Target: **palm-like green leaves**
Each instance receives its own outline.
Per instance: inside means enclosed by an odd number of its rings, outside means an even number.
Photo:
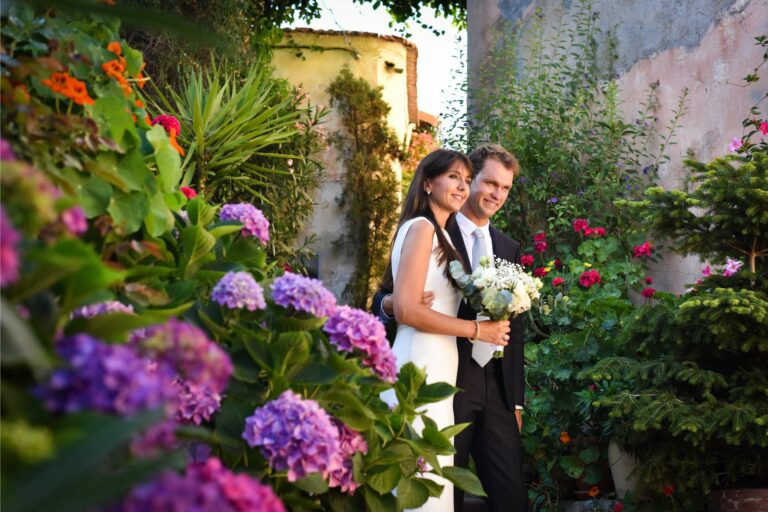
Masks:
[[[233,72],[223,72],[215,66],[209,71],[190,71],[185,80],[181,92],[170,91],[170,99],[159,94],[160,108],[175,115],[183,125],[178,140],[187,151],[183,166],[182,185],[196,187],[208,197],[227,200],[240,196],[250,196],[262,202],[270,202],[266,190],[273,186],[273,176],[289,174],[288,170],[280,169],[262,160],[300,158],[284,152],[282,147],[300,134],[299,124],[304,112],[297,107],[298,99],[285,85],[272,78],[270,69],[259,61],[251,65],[244,78]]]

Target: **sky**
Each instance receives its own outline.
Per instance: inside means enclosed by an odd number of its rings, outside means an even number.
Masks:
[[[419,110],[438,116],[443,112],[449,96],[456,93],[450,90],[452,70],[457,68],[456,56],[460,45],[466,46],[466,32],[453,27],[448,19],[435,17],[433,9],[422,8],[422,18],[425,23],[445,32],[445,35],[436,36],[432,31],[421,28],[418,24],[412,23],[406,28],[410,35],[406,38],[418,47],[417,78],[418,100]],[[309,27],[315,29],[371,32],[383,35],[392,35],[403,36],[396,27],[389,27],[390,15],[382,8],[375,11],[370,4],[359,5],[350,0],[318,0],[323,9],[322,17],[313,21],[309,24],[300,20],[295,21],[290,27]],[[457,43],[457,36],[461,36],[461,43]]]

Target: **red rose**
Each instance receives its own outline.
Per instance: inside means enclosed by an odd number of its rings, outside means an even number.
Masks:
[[[589,288],[596,284],[599,284],[601,279],[598,270],[588,270],[581,273],[579,280],[579,284],[585,288]]]
[[[649,299],[652,298],[655,293],[655,289],[651,287],[646,287],[641,293],[642,297]]]
[[[676,489],[674,485],[670,484],[666,486],[665,486],[662,491],[663,495],[668,497],[672,495],[675,491]]]
[[[547,242],[542,240],[543,241],[536,241],[534,244],[534,251],[537,253],[542,253],[546,251],[548,247],[548,246]]]
[[[653,284],[653,278],[650,276],[646,276],[645,279],[645,283],[651,285],[649,284]]]
[[[547,270],[543,267],[537,267],[533,272],[534,277],[542,278],[546,276],[547,272]]]
[[[599,227],[594,229],[594,235],[598,237],[604,237],[606,236],[606,232],[604,228],[603,227]]]
[[[583,233],[585,237],[589,237],[593,235],[594,229],[589,227],[586,227],[583,231]]]
[[[622,512],[624,508],[624,504],[621,502],[617,502],[614,504],[613,511],[614,512]]]
[[[591,384],[589,387],[590,391],[594,392],[595,390],[596,392],[597,388],[595,384]]]
[[[547,234],[544,232],[540,232],[534,235],[534,242],[539,242],[546,241]]]
[[[581,232],[588,228],[588,220],[583,218],[579,218],[574,220],[573,224],[573,228],[575,232]]]
[[[554,267],[559,270],[563,268],[563,265],[560,259],[558,258],[557,257],[554,261]]]
[[[195,190],[189,187],[186,187],[182,186],[181,188],[180,186],[180,191],[187,199],[191,199],[196,198],[197,194]]]
[[[561,277],[557,277],[553,279],[552,284],[554,286],[558,286],[564,283],[566,281]]]
[[[529,254],[526,254],[521,257],[521,264],[524,266],[532,266],[534,262],[534,256]]]
[[[647,241],[646,240],[643,244],[633,247],[633,256],[637,258],[642,256],[646,256],[650,257],[654,246]]]

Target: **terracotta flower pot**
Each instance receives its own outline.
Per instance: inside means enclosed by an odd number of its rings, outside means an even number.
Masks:
[[[710,493],[709,500],[709,510],[712,512],[763,512],[768,511],[768,488],[758,488],[754,489],[736,489],[714,490]]]

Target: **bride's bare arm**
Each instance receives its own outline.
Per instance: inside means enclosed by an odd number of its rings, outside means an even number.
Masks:
[[[393,299],[394,312],[397,321],[425,332],[471,338],[475,338],[476,330],[475,322],[439,313],[422,303],[422,299],[431,252],[434,229],[429,222],[418,221],[410,227],[403,244],[398,271],[394,284]],[[504,336],[509,330],[509,321],[499,322],[480,322],[480,339],[501,345],[507,345]]]

